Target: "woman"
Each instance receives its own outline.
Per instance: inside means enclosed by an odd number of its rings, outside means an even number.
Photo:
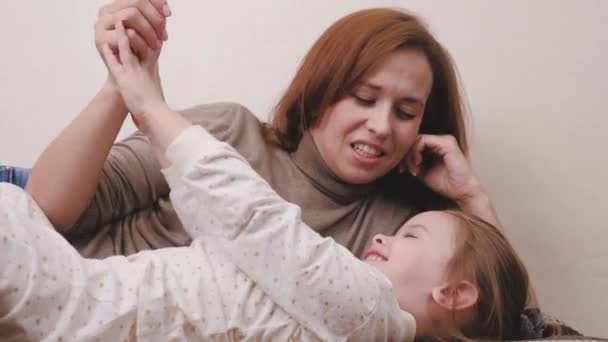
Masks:
[[[416,17],[396,10],[372,9],[354,13],[339,20],[326,31],[311,49],[277,107],[269,124],[263,125],[245,107],[234,104],[216,104],[193,107],[182,112],[191,121],[204,127],[219,139],[233,145],[283,198],[302,207],[304,221],[324,236],[331,236],[359,257],[374,234],[392,235],[412,215],[424,209],[442,208],[453,204],[498,226],[498,219],[489,198],[473,173],[465,157],[467,146],[461,98],[453,65],[447,53]],[[98,257],[187,244],[190,240],[184,232],[168,197],[169,190],[148,140],[140,133],[111,146],[128,110],[109,76],[103,87],[83,111],[46,150],[36,163],[27,187],[57,229],[63,232],[85,256]],[[163,1],[141,1],[134,5],[130,1],[117,0],[100,10],[96,31],[97,48],[106,43],[116,47],[115,23],[125,20],[133,49],[140,54],[145,53],[144,46],[158,47],[164,37],[165,17],[171,13]],[[155,58],[146,66],[159,75]]]

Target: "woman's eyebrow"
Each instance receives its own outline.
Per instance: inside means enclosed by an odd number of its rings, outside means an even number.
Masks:
[[[382,90],[382,88],[380,85],[374,84],[369,81],[365,80],[361,81],[363,82],[360,82],[359,86],[362,86],[370,88],[373,90]]]
[[[400,98],[398,102],[400,103],[421,106],[419,107],[424,107],[425,104],[424,101],[414,96],[407,96]],[[367,80],[362,80],[356,88],[364,87],[368,88],[374,91],[380,91],[384,88],[382,86],[375,84]]]

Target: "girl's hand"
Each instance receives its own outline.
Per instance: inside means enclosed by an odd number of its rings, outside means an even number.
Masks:
[[[134,53],[130,45],[129,38],[121,21],[116,25],[118,49],[118,57],[112,50],[109,44],[102,45],[102,55],[110,73],[115,80],[120,93],[136,124],[146,121],[146,115],[168,107],[163,97],[161,84],[158,75],[158,66],[157,61],[160,51],[160,47],[153,49],[147,46],[139,59]]]
[[[485,192],[473,171],[468,161],[460,149],[455,138],[450,135],[420,135],[401,165],[402,170],[409,169],[410,173],[419,179],[432,190],[454,201],[462,207],[466,207],[470,202],[478,200],[481,196],[485,197]]]

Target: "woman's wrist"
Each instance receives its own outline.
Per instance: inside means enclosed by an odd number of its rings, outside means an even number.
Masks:
[[[498,216],[492,201],[486,191],[479,185],[476,190],[469,195],[460,200],[456,201],[457,205],[464,211],[479,217],[484,220],[492,224],[502,230],[502,227],[498,218]]]
[[[117,85],[113,78],[109,75],[108,76],[102,86],[102,91],[109,93],[109,94],[112,93],[121,98],[123,98],[121,96]]]
[[[475,184],[470,186],[470,190],[466,192],[461,197],[456,199],[457,204],[461,207],[468,207],[482,205],[490,199],[487,194],[480,184]]]
[[[112,113],[116,113],[118,115],[126,117],[129,111],[115,82],[109,77],[108,77],[102,86],[97,95],[104,99],[104,102],[109,105],[113,108]]]
[[[480,209],[486,208],[491,206],[491,202],[488,196],[484,193],[479,193],[472,196],[467,196],[465,200],[456,201],[457,205],[464,210],[474,213]]]

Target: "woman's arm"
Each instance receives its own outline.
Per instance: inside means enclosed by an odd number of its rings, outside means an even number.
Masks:
[[[65,231],[72,227],[92,200],[107,156],[127,114],[127,109],[121,96],[117,91],[114,81],[110,75],[99,92],[83,110],[44,151],[35,164],[26,189],[34,198],[47,215],[52,224],[60,231]],[[96,46],[108,44],[115,49],[117,44],[114,24],[116,20],[123,20],[130,24],[129,37],[134,50],[144,53],[147,44],[158,45],[164,34],[165,18],[158,12],[163,10],[165,0],[141,1],[136,2],[119,0],[101,8],[95,30]]]
[[[60,231],[65,231],[73,225],[88,205],[95,192],[98,179],[106,157],[127,114],[127,110],[119,94],[110,82],[106,82],[103,87],[77,118],[65,128],[62,132],[45,150],[35,163],[30,177],[27,184],[26,189],[36,201],[45,213],[53,225]]]

